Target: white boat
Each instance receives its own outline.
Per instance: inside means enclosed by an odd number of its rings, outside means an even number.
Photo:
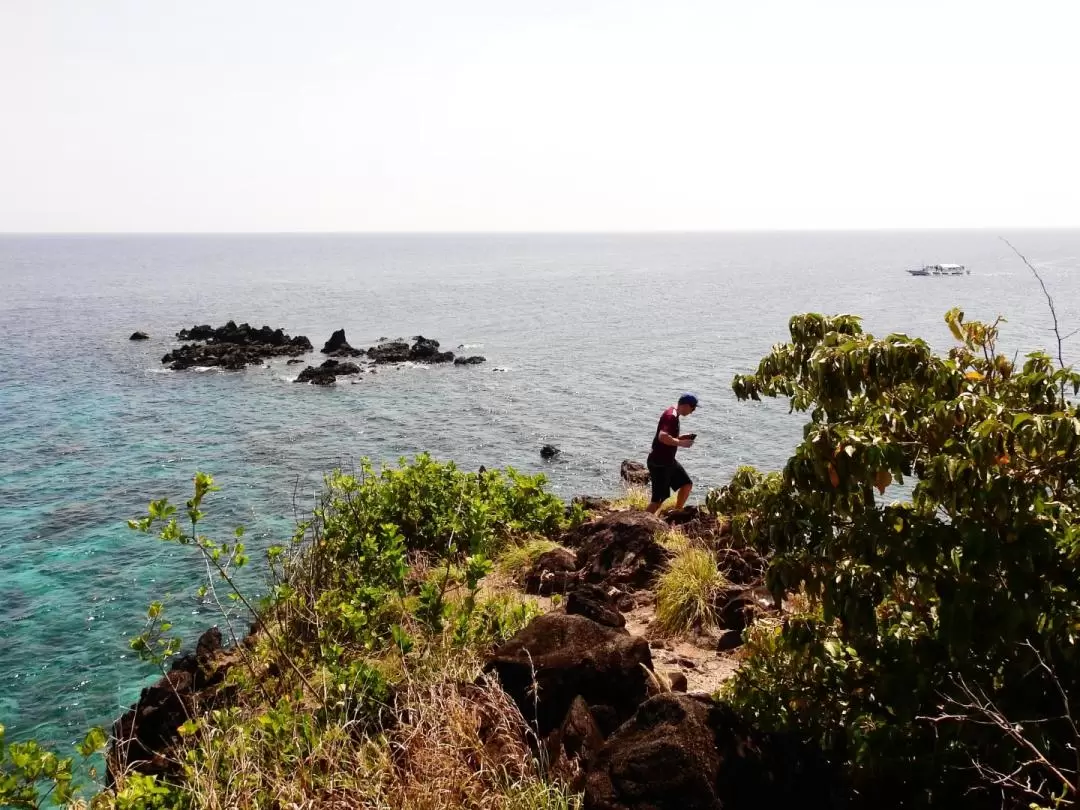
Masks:
[[[936,264],[932,265],[925,265],[921,268],[908,270],[909,274],[916,276],[959,276],[971,273],[964,265],[958,264]]]

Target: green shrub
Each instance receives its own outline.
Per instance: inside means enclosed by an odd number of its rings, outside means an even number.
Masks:
[[[36,809],[50,805],[67,806],[83,786],[74,778],[73,757],[62,757],[44,748],[37,741],[7,742],[5,727],[0,723],[0,807]],[[91,779],[97,778],[96,768],[88,765],[90,759],[101,751],[108,739],[103,729],[95,727],[91,729],[75,747]]]
[[[727,586],[727,581],[718,568],[715,556],[707,549],[687,547],[670,562],[667,569],[660,577],[656,590],[656,624],[661,631],[674,634],[686,633],[696,628],[713,627],[717,624],[716,598]]]
[[[1055,367],[1045,353],[1031,353],[1020,367],[996,352],[997,324],[969,323],[954,309],[945,318],[958,344],[942,357],[921,340],[894,334],[880,341],[864,333],[855,316],[796,315],[790,322],[791,343],[774,347],[753,376],[736,376],[732,387],[741,399],[786,396],[794,410],[810,412],[803,438],[781,474],[765,476],[745,468],[706,501],[712,510],[731,515],[734,535],[771,556],[766,583],[777,599],[804,590],[817,610],[753,640],[730,696],[763,724],[811,736],[848,764],[863,795],[874,789],[905,806],[998,806],[1036,801],[1048,806],[1077,792],[1076,754],[1080,738],[1070,721],[1080,704],[1080,583],[1076,563],[1080,542],[1080,418],[1064,390],[1080,391],[1080,375]],[[911,478],[915,486],[884,499],[891,486]]]
[[[480,579],[492,569],[488,558],[524,538],[561,531],[566,522],[563,502],[545,491],[543,476],[524,476],[512,470],[469,473],[421,454],[414,461],[376,473],[365,460],[358,475],[335,472],[327,477],[323,501],[297,535],[294,552],[281,562],[275,612],[284,623],[286,637],[317,646],[330,660],[345,650],[377,651],[405,637],[401,622],[415,620],[428,632],[441,633],[449,621],[462,640],[468,638]],[[432,571],[410,596],[410,559],[424,558]],[[468,592],[460,605],[452,608],[448,599],[460,588]]]

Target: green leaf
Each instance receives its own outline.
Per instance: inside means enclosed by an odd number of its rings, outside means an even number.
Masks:
[[[1013,431],[1022,424],[1027,421],[1034,419],[1033,415],[1029,413],[1019,413],[1014,416],[1012,425]]]
[[[77,751],[84,757],[89,757],[103,749],[108,739],[107,733],[101,727],[93,727],[87,733],[81,742],[76,745]]]

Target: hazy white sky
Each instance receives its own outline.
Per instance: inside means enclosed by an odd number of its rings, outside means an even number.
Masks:
[[[393,3],[326,0],[0,0],[0,231],[515,231],[788,228],[1080,226],[1080,1],[954,1],[676,0],[397,0]]]

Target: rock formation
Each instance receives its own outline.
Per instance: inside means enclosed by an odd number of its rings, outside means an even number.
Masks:
[[[344,362],[333,359],[328,359],[318,367],[308,366],[297,376],[295,383],[309,383],[317,385],[330,385],[336,383],[336,376],[358,374],[361,370],[359,366],[350,362]]]
[[[200,637],[195,651],[175,660],[169,672],[156,683],[143,689],[137,702],[114,723],[112,734],[117,743],[109,750],[108,765],[110,779],[129,768],[145,774],[169,774],[179,772],[182,766],[172,754],[180,739],[177,728],[200,712],[227,705],[235,688],[224,684],[228,670],[241,660],[239,650],[223,650],[221,631],[213,627]]]
[[[197,326],[177,332],[177,339],[184,341],[191,341],[166,354],[162,359],[162,364],[168,364],[172,370],[181,370],[197,366],[220,367],[229,370],[240,370],[251,364],[260,364],[269,358],[279,356],[297,356],[312,351],[312,345],[306,336],[291,337],[281,329],[272,329],[266,325],[257,329],[245,323],[238,326],[231,320],[217,330],[207,325]]]
[[[620,478],[629,485],[638,486],[645,486],[649,484],[650,478],[647,467],[639,462],[628,460],[624,460],[620,467]]]
[[[361,356],[364,352],[363,350],[354,348],[347,342],[344,329],[338,329],[332,333],[331,337],[327,340],[320,353],[338,357],[356,357]]]

